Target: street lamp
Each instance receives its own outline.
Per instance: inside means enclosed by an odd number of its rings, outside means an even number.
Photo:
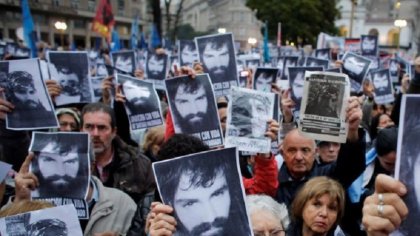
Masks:
[[[398,19],[394,21],[394,24],[397,28],[398,26],[398,38],[397,51],[401,50],[400,49],[400,40],[401,28],[406,27],[407,25],[407,21],[402,19]]]
[[[64,32],[65,32],[67,28],[67,24],[64,22],[58,21],[56,22],[55,22],[54,26],[59,32],[60,30],[61,36],[61,45],[64,49]]]
[[[219,34],[223,34],[226,33],[226,28],[218,28],[218,32]]]

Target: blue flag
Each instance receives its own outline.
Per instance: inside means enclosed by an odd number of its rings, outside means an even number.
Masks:
[[[112,33],[111,51],[111,52],[118,51],[121,49],[120,38],[118,32],[115,30],[113,30]]]
[[[143,32],[141,32],[140,41],[138,46],[140,49],[144,49],[148,48],[148,44],[147,43]]]
[[[269,23],[265,22],[264,27],[264,39],[263,50],[264,62],[267,63],[270,61],[270,57],[268,43],[268,24]]]
[[[157,27],[154,23],[152,27],[151,38],[151,44],[152,48],[158,48],[156,47],[161,46],[161,37],[160,39],[159,33],[157,29]]]
[[[138,36],[139,32],[138,27],[139,27],[138,20],[139,22],[139,17],[137,14],[136,16],[133,20],[131,28],[131,47],[132,49],[136,49],[138,45]]]
[[[24,39],[26,43],[31,50],[32,54],[32,57],[37,57],[36,40],[36,33],[34,30],[34,25],[32,17],[30,11],[28,0],[22,0],[21,4],[22,8],[22,13],[23,23]]]

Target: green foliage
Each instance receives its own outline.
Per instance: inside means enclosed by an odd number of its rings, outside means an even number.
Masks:
[[[337,0],[263,0],[247,0],[247,6],[256,11],[256,15],[259,20],[268,22],[268,27],[269,39],[275,40],[277,36],[277,26],[280,21],[282,25],[282,44],[287,40],[295,42],[295,43],[301,41],[302,44],[310,44],[315,45],[317,36],[321,31],[333,35],[337,34],[338,30],[334,25],[334,22],[340,15],[336,5]]]

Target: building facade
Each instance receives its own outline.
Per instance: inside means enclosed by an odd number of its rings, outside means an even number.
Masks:
[[[99,42],[104,43],[100,35],[91,30],[93,18],[96,16],[96,10],[99,0],[28,0],[31,12],[38,38],[52,46],[68,46],[73,43],[76,47],[83,48],[90,48]],[[111,0],[112,7],[116,23],[114,27],[117,30],[124,45],[128,46],[133,18],[138,14],[140,17],[139,27],[150,25],[151,11],[148,7],[147,0]],[[0,37],[4,40],[12,40],[17,41],[16,29],[22,27],[21,0],[0,0]],[[57,21],[66,22],[67,28],[64,32],[53,27]]]
[[[377,33],[381,49],[390,52],[395,52],[399,48],[403,52],[413,56],[420,53],[420,2],[417,0],[355,0],[356,4],[353,9],[353,22],[351,28],[352,14],[352,0],[340,0],[338,3],[338,8],[341,12],[341,19],[336,21],[336,26],[340,28],[341,36],[353,38],[359,38],[361,34]],[[395,26],[395,20],[405,20],[407,24],[402,27]]]
[[[182,20],[182,24],[190,24],[196,31],[207,32],[212,32],[216,33],[221,32],[232,32],[238,47],[242,50],[247,50],[252,47],[257,46],[262,42],[263,38],[261,32],[262,22],[257,19],[254,12],[245,5],[246,0],[208,0],[204,1],[198,0],[185,0],[183,9]],[[256,41],[251,40],[249,39],[255,39]]]

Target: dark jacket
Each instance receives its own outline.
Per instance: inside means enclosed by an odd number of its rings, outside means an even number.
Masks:
[[[336,162],[327,165],[321,166],[314,162],[314,164],[310,172],[301,180],[296,180],[292,178],[284,163],[281,168],[278,175],[279,181],[279,187],[277,191],[276,200],[280,203],[284,203],[288,206],[290,206],[297,192],[309,178],[320,176],[328,176],[338,181],[346,189],[350,186],[355,179],[365,170],[365,147],[363,131],[359,130],[359,141],[350,143],[348,142],[342,145]]]
[[[285,235],[290,236],[302,236],[302,232],[303,222],[302,223],[300,219],[299,222],[293,223],[288,227],[287,234]],[[328,232],[326,236],[334,236],[334,232],[336,227],[332,227],[334,228],[332,229]]]
[[[119,189],[126,193],[137,203],[148,193],[153,192],[156,186],[150,160],[140,152],[140,149],[127,144],[117,136],[112,143],[114,150],[114,157],[111,163],[104,168],[105,170],[109,172],[109,178],[104,184],[105,186]]]

